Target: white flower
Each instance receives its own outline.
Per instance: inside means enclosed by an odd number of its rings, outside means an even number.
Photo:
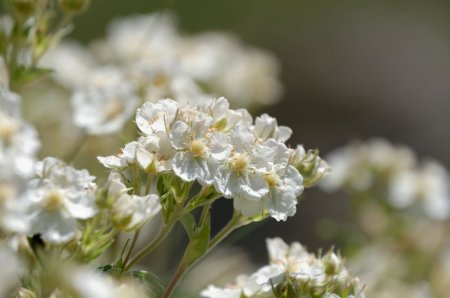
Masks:
[[[138,58],[140,59],[144,58],[150,60],[160,60],[167,56],[172,54],[177,47],[179,37],[175,28],[174,18],[169,14],[163,13],[148,15],[139,15],[115,20],[108,28],[108,32],[107,41],[108,45],[118,60],[130,60]]]
[[[230,156],[219,167],[214,182],[216,189],[223,194],[224,198],[234,198],[234,205],[236,209],[241,211],[245,216],[253,216],[263,211],[267,205],[267,195],[269,191],[269,187],[264,177],[263,173],[267,171],[267,166],[264,150],[256,151],[252,133],[248,130],[234,129],[230,136],[230,142],[233,147]]]
[[[3,268],[0,272],[0,297],[11,297],[12,293],[16,286],[20,285],[20,278],[25,272],[24,264],[17,254],[4,244],[3,243],[0,247],[0,264],[2,264]]]
[[[236,283],[234,284],[227,285],[226,287],[222,288],[217,287],[213,285],[209,285],[208,288],[201,291],[201,296],[207,298],[238,298],[242,297],[242,294],[243,288],[248,277],[244,275],[243,275],[236,277]]]
[[[316,258],[313,254],[309,254],[303,246],[296,242],[289,245],[279,238],[267,239],[267,246],[269,251],[270,263],[249,276],[239,276],[235,283],[222,288],[211,286],[201,292],[202,297],[210,298],[237,297],[260,298],[264,297],[271,298],[275,297],[274,290],[286,289],[289,285],[294,292],[295,297],[312,297],[311,293],[320,293],[321,297],[340,297],[344,294],[348,297],[354,297],[363,298],[364,294],[357,278],[353,278],[343,266],[340,258],[331,252],[327,253],[324,257]]]
[[[173,160],[173,169],[175,173],[185,181],[190,181],[197,180],[201,185],[212,184],[219,164],[230,154],[231,147],[226,136],[222,134],[210,134],[208,130],[212,120],[208,116],[202,119],[195,120],[189,125],[184,122],[179,121],[174,124],[173,130],[171,135],[174,146],[179,152],[176,153]]]
[[[227,132],[238,126],[243,128],[247,128],[251,126],[253,122],[253,118],[246,109],[231,110],[230,105],[227,99],[221,96],[220,98],[207,101],[203,104],[199,104],[200,110],[210,115],[213,119],[212,128],[218,131],[223,131]]]
[[[144,103],[137,111],[136,118],[136,123],[139,128],[144,134],[149,135],[158,132],[163,131],[168,132],[169,126],[171,126],[177,115],[178,109],[178,105],[176,101],[169,99],[163,99],[155,103],[149,102]]]
[[[288,149],[284,144],[276,142],[274,139],[270,139],[264,146],[264,150],[270,149],[273,150],[273,166],[272,170],[264,175],[265,178],[270,190],[268,195],[269,197],[269,211],[272,217],[278,220],[286,220],[288,216],[292,216],[296,213],[297,197],[303,192],[303,178],[295,168],[288,164],[289,158],[289,153]]]
[[[80,44],[74,41],[65,41],[58,44],[58,46],[48,51],[39,61],[39,65],[42,67],[49,68],[55,71],[55,73],[52,77],[64,86],[70,89],[82,88],[84,84],[88,82],[87,79],[91,70],[95,66],[93,58],[89,51]]]
[[[28,219],[30,223],[28,234],[32,235],[36,234],[40,234],[43,240],[53,243],[63,243],[69,241],[74,237],[77,226],[77,220],[81,220],[90,218],[96,214],[97,210],[95,203],[95,188],[94,177],[89,175],[86,170],[77,170],[54,158],[49,157],[40,162],[36,163],[36,172],[38,177],[30,182],[27,190],[21,198],[27,207]]]
[[[311,187],[321,182],[323,178],[327,176],[330,173],[331,169],[326,161],[321,158],[318,154],[318,150],[310,150],[306,151],[302,145],[297,145],[296,149],[290,149],[290,154],[289,163],[299,171],[303,178],[303,183],[305,187]]]
[[[127,79],[120,70],[112,67],[105,67],[92,70],[87,76],[85,85],[82,88],[75,91],[72,97],[72,105],[74,109],[74,118],[75,124],[84,129],[90,134],[105,134],[117,132],[121,129],[127,120],[132,116],[139,101],[134,84]]]
[[[256,49],[252,49],[247,51],[242,50],[230,59],[223,71],[214,85],[217,92],[235,100],[235,104],[241,106],[250,106],[253,104],[260,104],[264,105],[273,104],[279,100],[282,94],[282,86],[279,80],[280,67],[278,62],[275,57],[263,51]]]
[[[230,98],[236,106],[245,107],[255,104],[270,104],[276,102],[279,98],[282,92],[282,88],[278,78],[279,72],[279,64],[277,60],[269,54],[259,50],[253,49],[248,49],[240,44],[234,36],[220,33],[207,33],[188,38],[184,38],[180,48],[180,65],[184,72],[208,87],[217,95],[224,95]]]
[[[108,195],[114,198],[114,202],[112,208],[112,219],[114,224],[120,229],[126,231],[130,231],[138,229],[148,222],[158,214],[162,208],[159,197],[158,195],[152,194],[141,196],[128,194],[129,190],[123,183],[119,173],[112,173],[109,178],[109,182]]]
[[[389,200],[392,205],[397,208],[405,208],[415,203],[416,201],[422,205],[425,213],[432,218],[440,220],[448,218],[450,214],[450,177],[446,169],[436,162],[428,161],[421,168],[401,171],[394,176],[390,184]]]
[[[415,156],[411,150],[407,148],[399,146],[394,146],[382,139],[375,138],[363,143],[352,144],[346,147],[339,148],[330,153],[326,158],[331,168],[331,174],[326,177],[321,184],[322,188],[332,191],[344,186],[357,191],[367,190],[375,184],[378,175],[385,175],[389,178],[399,171],[413,167],[416,162]]]
[[[285,143],[289,139],[292,134],[292,130],[286,126],[278,126],[276,118],[271,117],[267,114],[263,114],[255,119],[254,131],[255,137],[261,139],[264,141],[270,138],[277,140],[278,142]]]
[[[200,104],[207,100],[207,96],[191,77],[180,72],[177,66],[177,59],[171,59],[167,62],[158,60],[154,61],[150,61],[145,59],[137,60],[126,66],[127,71],[132,79],[139,87],[146,101],[155,102],[162,98],[176,98],[179,104],[190,104],[195,105]]]
[[[32,126],[25,122],[20,117],[20,97],[16,94],[11,92],[0,85],[0,178],[16,176],[23,177],[29,177],[32,173],[35,160],[35,155],[40,146],[37,136],[37,132]]]

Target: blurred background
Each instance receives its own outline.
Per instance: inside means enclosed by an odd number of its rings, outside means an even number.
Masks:
[[[193,33],[208,31],[224,31],[233,33],[246,43],[272,52],[281,61],[284,96],[279,103],[257,112],[266,112],[277,118],[280,124],[290,126],[294,132],[289,144],[304,144],[306,148],[319,148],[322,155],[353,140],[376,136],[385,138],[396,144],[404,144],[411,147],[421,156],[430,156],[448,166],[450,162],[448,130],[450,106],[450,2],[434,0],[422,1],[354,1],[248,0],[244,1],[178,0],[163,1],[147,0],[94,0],[90,9],[76,20],[75,29],[70,37],[86,43],[105,35],[107,24],[115,17],[149,13],[161,10],[172,10],[178,18],[180,32]],[[332,245],[316,234],[318,221],[329,218],[348,220],[348,203],[344,196],[327,194],[317,189],[305,191],[297,215],[284,223],[277,223],[273,220],[236,232],[228,241],[246,250],[252,261],[263,264],[267,261],[264,238],[279,236],[288,242],[299,241],[312,250]],[[225,204],[214,206],[215,218],[223,218],[221,225],[228,217],[229,206]]]

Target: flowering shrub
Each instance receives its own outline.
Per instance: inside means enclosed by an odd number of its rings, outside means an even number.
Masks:
[[[328,173],[328,167],[315,150],[306,151],[301,145],[292,150],[286,143],[293,132],[289,127],[279,125],[276,119],[265,114],[254,119],[245,108],[233,109],[223,95],[232,99],[231,105],[254,107],[275,102],[281,94],[277,61],[266,52],[242,46],[233,36],[215,33],[186,37],[177,32],[170,14],[137,16],[113,22],[105,40],[95,41],[88,49],[78,44],[60,40],[70,31],[72,18],[88,7],[88,1],[54,1],[12,0],[4,4],[8,12],[0,17],[0,257],[4,268],[1,273],[0,296],[7,297],[170,297],[184,273],[235,229],[270,217],[282,222],[295,214],[299,197],[305,188],[314,186]],[[331,297],[332,292],[343,297],[362,294],[359,284],[344,270],[341,259],[331,252],[317,260],[296,243],[291,250],[279,239],[269,240],[273,265],[264,268],[266,281],[257,276],[248,279],[255,284],[252,293],[284,297],[293,291],[299,295]],[[61,90],[70,95],[73,111],[73,124],[83,132],[70,154],[63,158],[47,157],[39,160],[36,156],[41,146],[36,128],[22,118],[21,93],[28,84],[50,74],[52,79],[41,83],[48,90]],[[118,154],[97,158],[110,174],[107,179],[97,178],[85,170],[71,165],[87,136],[114,135],[124,131],[134,114],[137,128],[126,128],[132,131]],[[136,269],[136,265],[164,241],[178,221],[183,225],[189,240],[175,274],[166,286],[154,272]],[[211,235],[211,206],[220,198],[233,199],[234,213],[229,222],[218,233]],[[152,238],[142,234],[148,227],[158,231]],[[250,295],[247,289],[235,290],[236,295]],[[131,235],[132,239],[122,242],[122,235]],[[138,251],[138,241],[145,242]]]

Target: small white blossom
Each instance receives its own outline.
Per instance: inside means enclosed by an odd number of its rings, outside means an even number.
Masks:
[[[139,128],[144,134],[149,135],[161,131],[167,132],[169,127],[173,122],[177,115],[178,109],[178,104],[173,100],[169,99],[159,100],[159,101],[155,103],[149,102],[144,103],[137,111],[136,118],[136,123]]]
[[[410,206],[417,201],[423,206],[424,211],[429,217],[440,220],[448,218],[450,214],[450,176],[445,168],[435,162],[430,161],[425,163],[422,167],[413,170],[401,171],[394,176],[390,184],[389,200],[394,207],[403,208]]]
[[[0,177],[10,177],[16,175],[22,177],[28,177],[32,174],[33,166],[35,159],[35,155],[40,146],[37,136],[36,130],[30,125],[20,118],[20,97],[16,94],[11,92],[0,85],[0,173]]]
[[[187,181],[197,180],[201,185],[212,184],[218,167],[220,162],[224,160],[231,150],[231,146],[228,141],[225,135],[221,134],[209,134],[208,130],[211,119],[206,118],[198,120],[189,125],[180,121],[175,123],[172,134],[172,138],[174,146],[179,152],[174,156],[173,163],[173,167],[174,171],[178,176]]]
[[[296,242],[289,245],[279,238],[267,239],[267,245],[269,252],[270,263],[249,276],[239,276],[236,283],[222,288],[211,286],[201,292],[202,297],[208,298],[239,297],[245,296],[251,298],[269,297],[271,298],[276,297],[274,293],[279,287],[285,288],[291,284],[292,289],[297,289],[296,297],[314,297],[310,293],[321,293],[321,297],[340,297],[345,293],[345,297],[364,298],[364,294],[358,279],[352,277],[344,267],[341,260],[338,256],[331,252],[320,258],[308,253],[305,248]]]
[[[49,50],[39,61],[39,65],[42,67],[54,70],[53,78],[67,88],[72,89],[82,88],[85,83],[89,81],[85,81],[91,71],[95,66],[94,59],[88,50],[86,49],[80,44],[74,41],[64,41],[54,48]]]
[[[139,101],[134,84],[128,80],[120,70],[112,67],[105,67],[95,69],[87,74],[86,83],[81,89],[77,89],[72,96],[72,105],[74,109],[74,121],[77,126],[85,129],[90,134],[107,134],[117,132],[122,128],[126,121],[131,118]]]
[[[109,48],[113,51],[114,55],[117,59],[124,60],[140,59],[144,58],[150,60],[160,60],[167,56],[172,54],[179,42],[179,37],[175,27],[175,21],[172,15],[165,13],[159,13],[150,15],[140,15],[114,20],[108,29],[107,43]]]
[[[96,179],[85,170],[77,170],[54,158],[48,157],[35,165],[37,177],[29,183],[28,188],[21,199],[27,207],[28,220],[30,223],[28,234],[32,235],[36,234],[40,234],[43,240],[53,243],[63,243],[72,239],[75,235],[77,227],[77,220],[81,220],[90,218],[96,214],[97,210],[95,203],[95,190],[96,186],[93,180]]]
[[[256,137],[264,141],[270,138],[277,140],[279,142],[285,143],[289,139],[292,134],[292,130],[288,127],[284,126],[278,126],[276,119],[266,114],[264,114],[255,119],[254,133]]]
[[[120,174],[116,173],[112,173],[109,178],[109,183],[108,194],[115,199],[112,208],[112,219],[114,224],[120,229],[126,231],[130,231],[138,229],[148,222],[158,214],[162,207],[160,203],[159,196],[154,194],[144,195],[146,196],[132,195],[128,194],[129,189],[125,186],[121,180]]]
[[[5,245],[3,243],[0,247],[0,264],[2,264],[3,270],[0,271],[0,297],[10,297],[14,289],[20,284],[20,280],[21,276],[25,273],[25,269],[23,261],[19,257],[16,252],[15,252]]]

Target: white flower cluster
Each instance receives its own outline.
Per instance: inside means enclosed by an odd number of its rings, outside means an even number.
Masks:
[[[117,132],[129,118],[140,101],[154,101],[166,97],[175,98],[181,103],[196,101],[201,102],[206,98],[224,95],[234,100],[233,104],[242,107],[270,104],[278,100],[281,94],[281,85],[278,78],[279,68],[278,63],[271,55],[259,50],[245,47],[232,37],[225,34],[211,33],[189,37],[180,35],[177,31],[173,17],[169,13],[137,16],[116,21],[111,25],[106,39],[94,42],[89,50],[73,42],[64,43],[49,52],[41,61],[42,66],[54,69],[57,75],[55,79],[74,92],[72,98],[75,124],[84,129],[90,134],[103,134]]]
[[[92,181],[96,178],[89,174],[87,170],[77,170],[52,157],[48,157],[42,161],[37,162],[35,168],[37,177],[29,182],[26,190],[20,199],[20,202],[25,209],[25,219],[29,224],[26,234],[31,235],[39,234],[43,240],[52,243],[63,243],[73,239],[77,230],[77,220],[84,220],[92,217],[97,213],[97,208],[95,202],[95,196],[96,184]]]
[[[28,179],[33,175],[33,168],[35,160],[35,155],[40,146],[35,128],[21,118],[20,96],[11,92],[0,84],[0,228],[7,231],[11,230],[15,231],[24,229],[25,225],[18,214],[19,209],[17,199],[24,190]]]
[[[303,192],[302,177],[298,171],[290,162],[295,150],[288,149],[284,143],[290,136],[292,132],[288,127],[278,125],[276,119],[265,114],[253,120],[245,109],[230,110],[228,101],[224,98],[207,101],[201,106],[182,105],[172,99],[164,99],[155,103],[147,102],[137,110],[136,123],[143,135],[137,140],[126,145],[121,153],[116,156],[99,157],[100,162],[108,168],[118,170],[124,169],[132,164],[138,165],[141,169],[153,174],[158,174],[170,171],[185,181],[196,181],[202,185],[213,185],[218,193],[227,198],[234,198],[234,207],[246,216],[256,216],[268,210],[271,216],[278,220],[285,220],[296,213],[297,197]]]
[[[332,167],[332,174],[325,179],[321,185],[324,189],[335,190],[342,187],[354,192],[364,192],[377,190],[382,190],[382,197],[387,197],[388,204],[397,209],[402,209],[414,206],[420,206],[424,213],[432,219],[440,220],[447,219],[450,215],[450,175],[444,167],[433,161],[418,162],[411,150],[405,147],[394,146],[381,139],[373,139],[365,143],[360,143],[337,149],[326,157]]]
[[[0,173],[0,177],[15,175],[22,177],[29,177],[32,173],[33,169],[34,157],[40,146],[36,131],[32,126],[22,119],[21,114],[20,97],[15,93],[10,92],[5,86],[0,85]]]
[[[288,297],[322,297],[333,298],[346,297],[361,298],[365,297],[362,287],[358,279],[351,276],[344,266],[341,258],[331,251],[323,256],[318,258],[313,254],[308,253],[306,249],[298,242],[294,242],[289,247],[281,238],[267,239],[267,245],[269,253],[270,264],[263,267],[256,272],[249,276],[239,276],[234,284],[221,288],[211,285],[206,289],[201,292],[202,297],[211,298],[216,298],[265,297],[269,298]]]

